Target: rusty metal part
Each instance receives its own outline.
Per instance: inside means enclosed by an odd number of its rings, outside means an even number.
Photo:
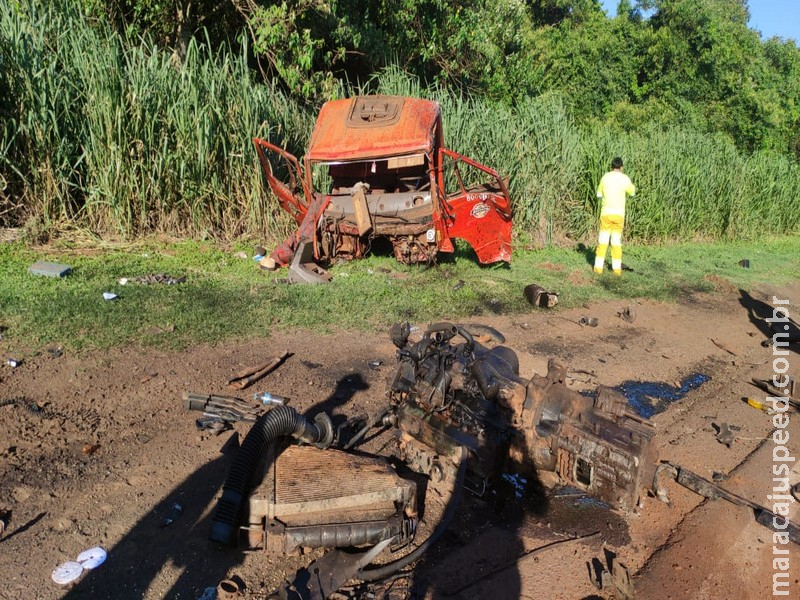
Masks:
[[[295,156],[267,141],[257,138],[253,140],[267,182],[282,208],[291,214],[300,226],[299,233],[290,237],[272,255],[278,265],[288,264],[299,239],[313,240],[315,258],[359,258],[367,251],[373,237],[385,237],[393,243],[397,259],[410,264],[433,261],[438,252],[455,252],[454,238],[463,239],[472,246],[479,262],[484,264],[511,260],[511,203],[507,180],[491,168],[445,148],[440,106],[433,101],[393,96],[363,96],[326,102],[320,110],[302,166]],[[315,191],[313,181],[320,170],[330,184],[328,189]],[[272,163],[289,178],[286,184],[275,176]]]
[[[331,449],[325,451],[303,446],[289,446],[274,460],[267,456],[268,468],[260,484],[254,489],[249,501],[248,536],[250,545],[272,552],[291,552],[300,547],[344,547],[375,543],[388,535],[406,537],[413,535],[416,512],[416,483],[398,476],[384,458],[351,454]],[[323,475],[318,477],[309,477],[309,473]]]
[[[292,258],[289,266],[288,277],[290,283],[308,283],[315,284],[328,283],[331,279],[330,273],[319,265],[314,262],[313,247],[312,242],[305,240],[300,242]]]
[[[359,570],[368,565],[387,549],[394,540],[388,537],[368,550],[357,553],[348,553],[337,549],[327,553],[323,557],[298,571],[293,581],[277,590],[267,600],[325,600],[332,594],[357,574]]]
[[[635,591],[631,574],[626,566],[622,563],[618,561],[616,556],[610,556],[608,563],[608,569],[603,569],[600,582],[600,589],[613,593],[618,600],[635,600]]]
[[[369,184],[358,182],[353,186],[353,190],[351,194],[355,219],[358,227],[358,232],[359,236],[364,236],[371,232],[373,228],[372,221],[366,197],[366,193],[369,189]]]
[[[240,596],[241,591],[238,583],[231,579],[227,579],[220,582],[216,588],[217,596],[216,595],[217,600],[237,600]]]
[[[218,417],[227,421],[239,421],[254,422],[264,409],[236,397],[200,394],[189,392],[183,392],[184,407],[188,410],[196,410],[201,411],[207,416]]]
[[[657,498],[666,504],[671,505],[666,489],[663,484],[665,478],[673,479],[682,486],[706,498],[713,500],[722,499],[734,504],[747,507],[753,510],[757,522],[772,530],[787,533],[793,543],[800,544],[800,527],[792,522],[785,516],[777,515],[765,507],[736,494],[728,491],[716,484],[682,467],[665,461],[657,467],[654,475],[653,486]],[[785,527],[777,528],[776,525],[778,519]]]
[[[730,448],[735,440],[735,435],[726,422],[722,422],[719,424],[711,424],[717,429],[716,433],[716,437],[717,441],[725,445]]]
[[[756,378],[750,379],[754,385],[776,398],[781,398],[781,400],[796,408],[800,408],[800,387],[798,387],[794,378],[790,377],[786,378],[786,385],[781,387],[774,386],[772,380]]]
[[[550,292],[536,284],[529,284],[524,289],[524,295],[528,302],[533,306],[544,308],[551,308],[557,304],[559,294],[556,292]]]
[[[227,382],[228,386],[238,389],[244,389],[273,371],[279,367],[292,353],[285,351],[279,355],[260,365],[242,370]]]
[[[390,386],[390,398],[395,402],[400,457],[416,470],[431,477],[436,472],[437,457],[459,445],[470,450],[469,481],[478,490],[505,469],[526,473],[553,472],[561,483],[573,485],[619,509],[634,510],[650,488],[656,461],[653,426],[630,409],[624,396],[609,388],[599,387],[595,399],[587,398],[565,386],[567,367],[551,359],[545,376],[534,375],[529,381],[520,377],[517,355],[509,348],[500,345],[487,350],[471,338],[462,344],[454,344],[459,327],[436,323],[417,341],[412,343],[400,327],[393,327],[392,340],[400,348],[398,369]]]

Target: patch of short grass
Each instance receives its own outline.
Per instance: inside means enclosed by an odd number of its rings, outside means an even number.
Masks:
[[[86,251],[65,248],[34,250],[19,244],[0,244],[0,322],[7,348],[36,353],[46,347],[59,346],[77,351],[125,345],[140,345],[177,348],[229,339],[268,335],[274,328],[297,327],[329,330],[334,328],[377,329],[402,319],[420,323],[496,314],[527,313],[533,310],[523,297],[522,289],[531,282],[561,294],[558,310],[597,301],[635,297],[674,302],[699,291],[713,291],[720,283],[745,290],[766,284],[778,285],[800,279],[800,238],[780,238],[759,243],[701,244],[626,247],[623,262],[632,269],[619,278],[608,272],[599,277],[592,274],[592,249],[549,249],[516,252],[512,265],[479,266],[470,251],[461,248],[453,255],[430,267],[400,265],[390,256],[373,255],[363,260],[332,266],[333,282],[325,286],[289,285],[275,281],[286,274],[260,272],[253,260],[236,257],[235,249],[225,249],[206,243],[151,244]],[[67,263],[74,272],[61,280],[28,274],[28,266],[38,259]],[[135,283],[136,278],[154,274],[186,275],[186,282],[177,285]],[[119,294],[116,300],[104,301],[103,292]],[[741,259],[750,260],[749,269],[738,264]],[[126,286],[119,283],[121,277],[130,279]]]

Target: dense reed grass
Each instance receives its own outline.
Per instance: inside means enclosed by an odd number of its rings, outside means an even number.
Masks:
[[[90,26],[73,0],[21,0],[0,5],[0,226],[27,223],[30,230],[46,232],[70,226],[127,238],[155,232],[195,237],[279,236],[286,224],[265,191],[251,142],[253,136],[265,137],[301,156],[313,125],[314,110],[297,104],[276,88],[258,82],[248,63],[246,46],[238,53],[193,42],[182,62],[147,40],[127,40],[101,26]],[[792,233],[800,231],[800,165],[790,157],[764,153],[743,157],[728,138],[679,129],[619,133],[601,125],[581,128],[573,121],[563,99],[555,95],[536,96],[512,107],[438,88],[430,88],[392,67],[361,86],[343,86],[341,94],[376,92],[429,97],[441,102],[447,146],[508,174],[514,203],[516,232],[542,242],[589,239],[596,226],[597,205],[593,189],[614,155],[621,155],[639,191],[630,208],[626,236],[642,240],[754,237],[764,233]]]
[[[273,88],[255,83],[245,49],[237,55],[224,48],[215,52],[193,41],[179,66],[172,55],[145,40],[129,41],[101,27],[90,27],[72,0],[24,1],[0,5],[0,54],[3,82],[0,99],[3,121],[0,142],[5,150],[0,167],[20,206],[16,219],[33,217],[44,230],[70,223],[102,233],[130,237],[153,231],[195,236],[234,236],[246,232],[266,232],[273,226],[274,207],[262,194],[260,173],[255,167],[251,138],[257,134],[299,149],[310,131],[312,117]]]

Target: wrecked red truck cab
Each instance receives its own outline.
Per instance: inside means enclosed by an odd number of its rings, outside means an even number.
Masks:
[[[438,252],[453,252],[456,237],[469,243],[481,264],[511,261],[511,204],[506,182],[496,171],[444,147],[441,111],[438,102],[408,97],[388,96],[365,96],[327,102],[321,108],[302,164],[295,156],[263,139],[253,139],[267,182],[282,207],[298,222],[299,230],[271,255],[278,265],[288,265],[300,241],[312,242],[316,260],[362,258],[376,238],[385,238],[391,243],[396,259],[405,264],[434,262]],[[285,174],[284,182],[274,175],[279,170]]]

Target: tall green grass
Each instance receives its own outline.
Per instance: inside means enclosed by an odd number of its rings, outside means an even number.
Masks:
[[[68,222],[97,231],[130,237],[151,231],[196,236],[235,236],[245,231],[264,232],[273,226],[274,208],[261,191],[261,176],[255,165],[251,139],[255,134],[298,149],[310,131],[311,117],[274,88],[255,83],[245,48],[238,55],[225,48],[215,52],[193,41],[180,65],[171,54],[146,40],[130,41],[100,26],[90,28],[74,0],[58,0],[48,3],[32,0],[0,5],[0,52],[4,86],[0,92],[3,120],[0,142],[7,149],[0,159],[4,178],[13,181],[24,204],[23,214],[37,218],[45,229]]]
[[[250,138],[261,135],[301,156],[313,126],[314,109],[297,104],[278,89],[256,81],[245,46],[238,52],[192,41],[182,63],[150,41],[126,39],[100,25],[90,26],[75,0],[18,0],[0,4],[0,226],[32,223],[39,232],[73,225],[106,236],[134,237],[155,232],[194,237],[234,238],[241,235],[277,237],[286,225],[265,189]],[[753,238],[765,233],[797,233],[800,229],[800,166],[793,158],[774,154],[740,155],[730,139],[679,128],[621,133],[601,124],[582,128],[571,117],[564,99],[552,94],[527,99],[512,107],[438,87],[426,87],[394,66],[361,86],[341,85],[340,95],[376,92],[427,97],[441,102],[447,146],[493,167],[510,178],[516,233],[543,243],[592,239],[599,212],[593,189],[615,155],[621,155],[639,192],[630,204],[626,237],[646,241],[673,238]]]
[[[656,129],[627,133],[602,125],[580,128],[569,115],[563,98],[552,94],[528,99],[513,108],[475,97],[466,98],[440,88],[426,88],[393,67],[374,80],[373,92],[426,96],[441,102],[447,144],[452,150],[468,155],[510,176],[510,192],[514,203],[515,229],[539,241],[586,240],[595,235],[599,208],[594,189],[614,156],[623,156],[626,171],[639,189],[635,198],[629,202],[626,237],[646,241],[703,238],[753,238],[769,233],[797,233],[800,229],[800,165],[790,157],[765,152],[743,157],[730,138],[680,128]]]

